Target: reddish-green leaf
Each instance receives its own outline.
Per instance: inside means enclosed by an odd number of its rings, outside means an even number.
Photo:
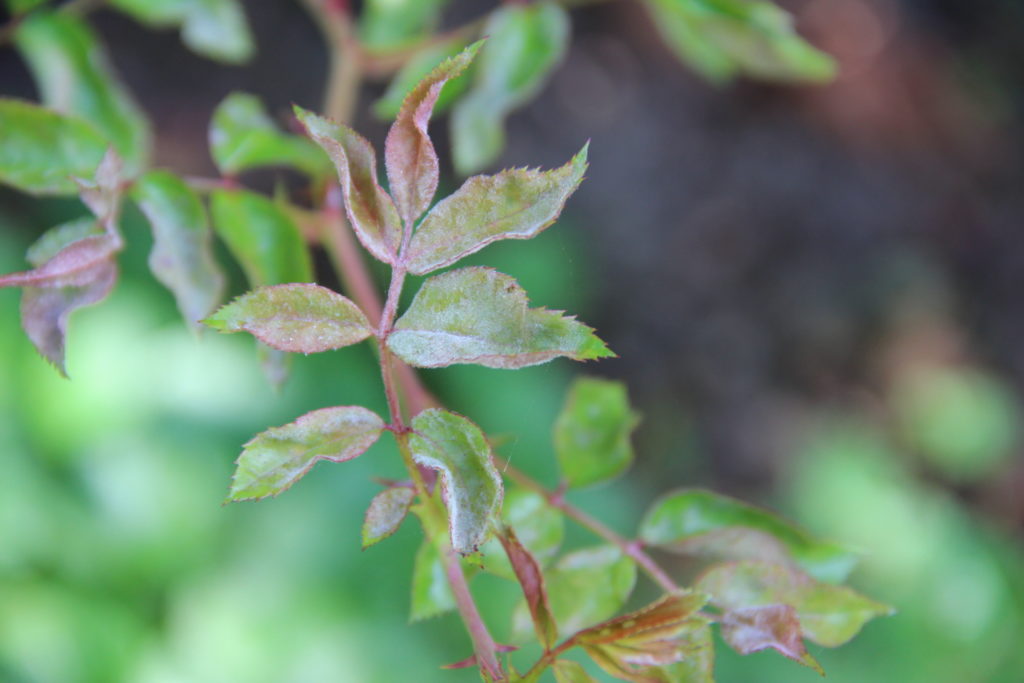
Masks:
[[[0,99],[0,175],[0,182],[25,192],[36,194],[75,194],[79,189],[73,178],[91,177],[104,155],[107,146],[103,138],[92,125],[76,117],[65,116],[34,104],[11,99]]]
[[[410,620],[417,621],[435,616],[456,608],[456,604],[447,577],[443,560],[436,545],[428,538],[423,539],[414,561],[412,584],[412,598]]]
[[[519,541],[543,568],[553,558],[562,542],[564,534],[564,518],[561,512],[547,503],[543,496],[533,492],[518,488],[505,491],[502,513],[502,520],[505,525],[513,528]],[[515,574],[498,540],[491,538],[480,549],[481,561],[485,570],[503,578],[515,580]]]
[[[547,171],[524,169],[507,170],[492,176],[478,176],[468,179],[459,190],[436,205],[423,220],[413,237],[405,259],[410,273],[424,274],[451,264],[497,240],[506,239],[527,239],[537,235],[557,219],[570,195],[576,190],[587,167],[587,145],[563,167]]]
[[[814,657],[808,653],[803,643],[800,625],[793,607],[789,605],[774,604],[754,607],[740,608],[728,611],[722,617],[721,629],[724,640],[739,653],[745,655],[770,648],[789,658],[814,670],[824,676],[824,671]]]
[[[287,352],[312,353],[342,348],[359,342],[372,335],[369,323],[360,309],[347,298],[328,289],[314,284],[286,284],[256,289],[234,300],[202,322],[220,332],[248,332],[270,347]]]
[[[262,432],[247,443],[238,461],[228,501],[257,500],[276,495],[288,488],[308,472],[317,461],[345,462],[361,455],[377,440],[384,427],[383,420],[373,412],[358,406],[344,406],[320,409],[304,415],[294,422]]]
[[[603,645],[619,642],[624,643],[637,644],[649,641],[672,639],[678,632],[687,630],[688,620],[709,600],[707,595],[690,591],[679,591],[665,596],[641,609],[617,617],[580,632],[573,639],[580,644]]]
[[[866,622],[874,618],[891,614],[893,610],[887,606],[864,597],[846,587],[822,583],[796,570],[784,566],[755,562],[736,562],[716,566],[708,570],[697,583],[697,588],[712,594],[712,603],[724,610],[732,611],[744,608],[779,604],[788,605],[794,608],[804,636],[816,643],[828,647],[836,647],[845,643],[855,636]]]
[[[512,369],[543,363],[562,355],[579,361],[614,356],[589,327],[556,311],[529,308],[525,291],[510,277],[488,268],[472,267],[449,272],[429,279],[423,284],[406,313],[396,322],[394,330],[387,340],[388,346],[403,360],[417,367],[441,367],[458,363],[473,363],[489,367]]]
[[[630,436],[640,417],[631,410],[625,385],[619,382],[594,378],[580,378],[573,383],[564,407],[555,424],[554,433],[555,448],[564,478],[570,486],[577,487],[603,482],[618,476],[630,465],[634,456]]]
[[[0,287],[23,287],[21,315],[24,330],[40,354],[54,365],[62,375],[66,375],[64,364],[65,334],[69,315],[79,308],[99,302],[107,296],[116,281],[117,269],[113,256],[119,248],[115,238],[105,232],[91,219],[81,219],[50,229],[28,251],[27,258],[35,268],[31,270],[0,276]]]
[[[446,82],[458,76],[474,58],[481,44],[477,42],[467,48],[458,55],[444,61],[419,82],[406,97],[394,123],[389,130],[385,145],[385,161],[391,192],[407,230],[412,230],[413,224],[430,205],[438,185],[438,157],[427,132],[427,126],[435,104]]]
[[[157,170],[146,173],[133,186],[132,197],[150,222],[155,242],[149,257],[149,266],[155,277],[174,294],[179,310],[188,324],[195,325],[212,311],[219,302],[223,293],[225,279],[212,253],[210,228],[205,209],[195,192],[182,180],[171,172]]]
[[[134,175],[144,167],[149,156],[150,138],[149,124],[127,90],[120,84],[98,39],[85,22],[67,12],[36,11],[19,25],[15,34],[15,43],[26,61],[38,86],[43,103],[64,114],[74,114],[92,123],[127,163],[129,175]]]
[[[378,182],[375,152],[369,142],[347,126],[335,123],[296,106],[295,113],[311,138],[325,150],[336,166],[341,184],[346,209],[351,225],[362,243],[378,260],[395,265],[402,240],[402,222],[394,203]]]
[[[404,486],[395,486],[386,489],[375,496],[372,500],[366,512],[362,529],[362,548],[367,548],[392,535],[399,527],[406,516],[416,494],[411,488]]]
[[[511,111],[535,96],[564,55],[569,42],[570,23],[567,11],[556,2],[543,1],[531,3],[507,3],[492,13],[482,31],[488,41],[475,68],[475,77],[472,91],[458,102],[452,114],[453,155],[456,168],[462,175],[477,172],[494,161],[504,147],[504,119]]]
[[[240,92],[235,92],[228,95],[215,110],[210,126],[209,137],[211,153],[222,174],[233,175],[249,169],[267,166],[292,166],[314,177],[320,176],[330,169],[329,161],[322,151],[306,138],[282,132],[268,115],[261,101],[255,96]]]
[[[428,44],[407,59],[391,81],[385,93],[373,105],[375,115],[382,120],[392,120],[397,116],[406,97],[421,80],[448,58],[454,57],[464,50],[467,40],[457,37],[452,39]],[[460,75],[447,81],[442,90],[434,106],[434,114],[439,114],[446,110],[466,89],[470,82],[471,69],[467,69]]]
[[[856,555],[835,544],[817,540],[802,529],[772,513],[720,494],[698,489],[682,489],[667,494],[652,504],[640,525],[640,537],[645,543],[682,554],[724,556],[730,559],[746,559],[786,563],[791,558],[802,568],[817,579],[832,582],[843,581],[856,563]]]
[[[675,646],[682,659],[667,666],[650,668],[645,672],[660,683],[713,683],[714,649],[710,624],[706,619],[694,617],[695,626],[677,635]]]
[[[463,417],[440,409],[429,409],[422,412],[412,420],[413,433],[409,440],[414,460],[421,465],[440,472],[445,502],[449,512],[449,523],[452,546],[457,552],[464,554],[474,552],[484,540],[492,520],[500,509],[503,491],[502,480],[492,461],[490,446],[479,427]]]
[[[522,546],[511,527],[504,527],[498,536],[521,587],[539,640],[547,651],[554,645],[558,635],[557,625],[552,614],[544,584],[544,578],[539,565],[534,557]]]
[[[557,660],[552,667],[554,672],[557,683],[597,683],[596,679],[590,676],[581,664],[572,660],[566,660]]]

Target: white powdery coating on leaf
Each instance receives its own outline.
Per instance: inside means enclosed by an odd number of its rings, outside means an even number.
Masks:
[[[414,460],[419,464],[440,471],[446,504],[449,510],[452,546],[459,553],[466,554],[475,551],[486,536],[491,518],[500,508],[503,495],[502,479],[492,463],[490,448],[481,430],[466,418],[438,409],[429,409],[419,414],[412,422],[414,432],[410,440]]]
[[[391,535],[398,529],[408,512],[415,495],[412,489],[405,487],[393,487],[378,493],[372,500],[366,512],[362,533],[363,548],[368,547]]]

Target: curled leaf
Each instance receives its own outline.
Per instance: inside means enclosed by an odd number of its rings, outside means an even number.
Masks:
[[[223,307],[203,322],[209,327],[222,332],[248,331],[269,347],[283,351],[305,353],[312,353],[341,348],[360,342],[373,334],[362,310],[347,298],[324,287],[312,284],[285,284],[260,288],[244,295]]]
[[[540,233],[557,219],[570,195],[577,189],[586,170],[588,146],[584,148],[565,165],[553,170],[512,169],[490,176],[476,176],[467,180],[457,191],[437,204],[425,217],[413,237],[405,260],[411,273],[422,274],[450,265],[495,241],[503,239],[529,239]]]
[[[510,277],[488,268],[472,267],[449,272],[429,279],[423,284],[406,313],[398,320],[387,340],[388,347],[405,361],[417,367],[441,367],[458,363],[473,363],[495,368],[513,369],[546,362],[561,356],[579,360],[596,359],[613,355],[589,327],[556,311],[528,308],[527,293]]]
[[[547,652],[554,644],[558,635],[558,629],[550,608],[542,571],[537,561],[519,541],[511,527],[504,527],[498,536],[522,589],[538,638]]]
[[[814,657],[808,653],[803,643],[800,625],[793,606],[776,604],[753,607],[740,608],[726,612],[722,618],[722,635],[726,642],[740,654],[745,655],[770,648],[791,659],[813,669],[824,677],[824,671]]]
[[[492,520],[500,508],[503,491],[502,479],[493,465],[490,447],[479,427],[463,417],[440,409],[427,409],[412,419],[413,432],[409,439],[410,448],[417,464],[437,470],[441,476],[445,501],[449,514],[449,523],[452,546],[455,551],[465,554],[475,551],[485,538]]]
[[[286,425],[269,429],[256,436],[246,444],[238,461],[228,501],[257,500],[276,495],[290,487],[310,470],[318,460],[343,462],[359,456],[375,443],[384,427],[383,420],[373,412],[358,406],[341,406],[313,411]]]

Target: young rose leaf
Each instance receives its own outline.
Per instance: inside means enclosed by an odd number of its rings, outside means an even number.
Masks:
[[[406,313],[398,320],[387,340],[388,347],[409,364],[419,367],[441,367],[458,363],[473,363],[495,368],[513,369],[546,362],[560,356],[581,360],[614,356],[589,327],[556,311],[529,308],[525,291],[510,277],[488,268],[472,267],[449,272],[430,278],[423,284]]]
[[[215,60],[231,64],[239,64],[248,61],[254,53],[254,44],[242,5],[236,0],[108,0],[112,6],[148,26],[159,28],[171,26],[180,26],[183,43],[196,54]]]
[[[634,561],[614,546],[602,545],[573,552],[561,558],[557,564],[546,573],[546,584],[552,612],[559,627],[560,634],[564,637],[610,617],[621,608],[633,590],[636,578],[636,566]],[[521,638],[532,632],[531,622],[526,605],[522,604],[514,615],[513,624],[514,633]]]
[[[636,645],[649,641],[672,639],[677,633],[689,630],[691,617],[707,603],[709,596],[691,591],[680,591],[665,596],[641,609],[620,616],[579,632],[573,638],[576,643],[590,645],[606,645],[614,643]]]
[[[73,178],[91,177],[104,155],[107,146],[103,138],[93,126],[75,117],[70,117],[30,103],[11,99],[0,99],[0,175],[0,182],[22,191],[38,195],[75,194],[79,189]]]
[[[343,406],[320,409],[306,414],[294,422],[262,432],[246,444],[238,461],[228,501],[258,500],[281,493],[307,473],[318,460],[327,460],[340,463],[361,455],[377,440],[384,427],[383,420],[373,412],[358,406]]]
[[[359,342],[371,336],[372,331],[364,314],[353,302],[329,289],[313,284],[286,284],[260,288],[239,297],[202,322],[220,332],[248,332],[270,347],[283,351],[308,354],[342,348]]]
[[[402,221],[393,201],[378,182],[375,153],[369,142],[347,126],[335,123],[295,106],[295,113],[311,138],[325,150],[336,166],[350,223],[362,243],[378,260],[394,265],[402,242]]]
[[[28,250],[27,257],[35,269],[0,277],[0,287],[22,287],[21,315],[23,328],[38,352],[66,377],[64,362],[65,336],[68,317],[79,308],[99,302],[108,295],[116,280],[117,268],[113,257],[119,247],[116,241],[92,219],[80,219],[56,227],[47,232]]]
[[[466,43],[464,39],[457,38],[428,45],[411,56],[403,65],[392,79],[385,93],[373,105],[374,115],[383,120],[392,120],[397,116],[406,97],[420,81],[447,59],[456,56],[465,49]],[[449,79],[442,89],[434,105],[434,114],[439,114],[446,110],[468,87],[470,82],[470,68],[459,76]]]
[[[726,611],[770,605],[788,605],[794,608],[804,636],[824,647],[836,647],[847,642],[855,636],[866,622],[876,617],[892,614],[891,608],[862,596],[847,587],[821,583],[806,575],[788,567],[757,562],[735,562],[716,566],[708,570],[697,582],[697,588],[712,595],[712,604]]]
[[[209,223],[205,208],[196,193],[179,177],[167,171],[153,170],[144,175],[134,183],[131,196],[148,220],[152,229],[154,244],[149,256],[149,266],[155,277],[173,293],[179,310],[187,323],[193,327],[214,309],[221,299],[226,280],[213,255]]]
[[[128,176],[135,175],[144,167],[149,157],[150,145],[149,125],[142,112],[118,80],[99,41],[84,21],[66,12],[50,11],[36,11],[19,25],[14,38],[16,46],[24,58],[38,86],[43,103],[61,113],[77,115],[91,123],[108,142],[112,144],[126,163]]]
[[[630,465],[634,456],[630,436],[640,417],[630,409],[625,385],[619,382],[594,378],[579,378],[571,387],[565,406],[556,421],[554,431],[555,448],[565,481],[572,487],[579,487],[607,481],[619,475]]]
[[[456,608],[456,604],[447,577],[443,560],[435,544],[428,538],[423,539],[414,561],[412,584],[412,599],[410,621],[416,621],[433,617]]]
[[[569,197],[577,188],[587,167],[588,144],[564,166],[548,171],[525,169],[507,170],[492,176],[478,176],[468,179],[459,190],[436,205],[424,219],[411,240],[406,260],[409,271],[415,274],[424,274],[451,264],[497,240],[506,239],[530,239],[555,222]]]
[[[537,561],[519,541],[511,527],[504,527],[498,536],[523,592],[538,638],[546,651],[552,647],[557,639],[558,629],[551,611],[541,569]]]
[[[647,544],[682,554],[725,554],[735,559],[762,560],[787,563],[790,557],[805,571],[818,580],[836,583],[844,580],[856,563],[856,555],[835,544],[817,540],[797,526],[767,511],[726,496],[700,489],[681,489],[665,495],[651,505],[640,526],[640,538]]]
[[[282,132],[268,115],[261,101],[255,96],[238,91],[228,95],[215,110],[211,123],[209,134],[210,149],[215,162],[222,174],[231,176],[243,171],[264,166],[292,166],[313,177],[320,177],[330,169],[330,162],[321,149],[305,138]]]
[[[428,209],[435,194],[438,182],[438,157],[427,132],[428,123],[435,104],[446,82],[462,73],[475,56],[482,42],[478,41],[450,59],[445,60],[420,81],[405,98],[395,121],[390,129],[385,142],[385,162],[391,193],[407,230],[412,230],[414,222]]]
[[[236,260],[241,264],[249,283],[252,287],[298,282],[309,282],[312,278],[312,268],[309,253],[298,229],[290,218],[277,204],[262,195],[244,190],[220,190],[211,193],[211,211],[214,228]]]
[[[575,661],[562,659],[555,662],[552,667],[555,675],[556,683],[598,683],[597,680],[590,676],[582,665]]]
[[[451,124],[454,162],[457,170],[465,176],[478,171],[497,159],[504,145],[504,120],[511,111],[534,97],[565,53],[569,40],[569,20],[565,9],[556,2],[544,2],[507,4],[492,12],[481,34],[489,37],[476,69],[472,91],[455,106]]]
[[[682,632],[677,636],[675,644],[677,651],[681,656],[680,660],[667,666],[650,668],[645,672],[659,683],[713,683],[714,651],[710,624],[705,618],[693,617],[694,627]]]
[[[428,36],[436,26],[442,9],[449,0],[365,0],[359,21],[359,36],[362,43],[372,52],[389,53],[407,46],[411,43]]]
[[[406,516],[415,497],[414,491],[410,488],[403,486],[395,486],[386,489],[375,496],[372,500],[366,512],[362,529],[362,547],[366,549],[393,534],[399,527]]]
[[[503,491],[502,479],[492,463],[490,446],[481,430],[466,418],[440,409],[429,409],[422,412],[412,420],[413,433],[409,440],[414,460],[420,465],[436,470],[440,473],[445,502],[448,509],[451,540],[453,549],[462,554],[473,553],[484,540],[493,517],[500,509]]]
[[[818,82],[830,80],[835,74],[836,67],[833,59],[811,46],[795,33],[791,15],[770,2],[746,0],[717,0],[712,3],[701,0],[643,0],[664,40],[682,62],[689,65],[711,81],[722,82],[741,74],[765,80]]]
[[[770,648],[789,658],[814,670],[824,677],[824,671],[814,657],[807,652],[802,640],[800,624],[792,606],[776,604],[736,609],[725,613],[722,618],[721,628],[723,639],[740,654],[746,655]]]
[[[554,557],[562,543],[564,532],[564,518],[560,511],[549,505],[542,495],[522,489],[512,489],[505,492],[502,514],[502,520],[505,525],[514,529],[518,540],[538,562],[543,567]],[[484,570],[510,580],[516,580],[515,573],[498,540],[493,538],[486,541],[480,548]]]

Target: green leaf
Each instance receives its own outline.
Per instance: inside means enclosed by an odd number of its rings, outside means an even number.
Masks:
[[[406,97],[420,81],[447,59],[456,56],[466,48],[466,42],[459,38],[430,44],[409,57],[392,79],[385,93],[373,105],[374,115],[383,120],[391,120],[397,116]],[[434,113],[439,114],[446,110],[470,85],[470,70],[468,69],[460,75],[447,81],[441,90],[434,107]]]
[[[238,460],[228,501],[255,500],[277,495],[288,488],[308,472],[317,461],[345,462],[359,456],[375,443],[384,427],[383,420],[373,412],[358,406],[343,406],[320,409],[306,414],[294,422],[264,431],[248,442]]]
[[[558,629],[552,614],[544,584],[544,577],[537,561],[519,541],[511,527],[503,527],[498,537],[522,590],[539,640],[547,652],[554,645],[558,635]]]
[[[889,615],[894,612],[890,607],[863,597],[847,587],[821,583],[802,573],[784,566],[755,562],[736,562],[716,566],[704,572],[695,587],[712,595],[712,603],[723,610],[732,610],[778,604],[788,605],[794,608],[804,636],[824,647],[836,647],[847,642],[855,636],[866,622],[876,617]]]
[[[126,89],[120,84],[98,39],[83,21],[65,12],[38,11],[26,18],[15,33],[15,44],[24,58],[38,86],[43,103],[61,113],[77,115],[93,124],[124,160],[129,177],[137,174],[146,165],[150,150],[149,123]]]
[[[382,491],[373,498],[366,512],[362,529],[362,548],[367,548],[377,543],[391,535],[397,530],[406,516],[415,497],[415,493],[411,488],[404,486],[393,486]]]
[[[117,268],[113,257],[120,247],[116,240],[92,219],[80,219],[52,228],[28,249],[28,261],[36,268],[31,270],[0,276],[0,287],[22,287],[21,315],[23,328],[38,352],[64,376],[65,337],[68,317],[77,309],[99,302],[108,295],[116,280]]]
[[[807,652],[802,639],[800,624],[792,605],[773,604],[754,607],[740,608],[728,611],[722,616],[721,629],[723,639],[740,654],[746,655],[770,648],[791,659],[814,670],[824,677],[824,670],[814,657]]]
[[[490,446],[481,430],[466,418],[440,409],[429,409],[422,412],[412,420],[413,433],[408,440],[416,464],[437,470],[440,474],[448,513],[452,548],[462,554],[473,553],[485,539],[492,520],[500,509],[503,491],[502,480],[492,461]]]
[[[555,661],[553,667],[556,683],[598,683],[597,680],[589,675],[581,664],[572,660],[566,660],[564,659]]]
[[[359,22],[359,34],[361,42],[372,52],[384,52],[395,51],[429,35],[437,25],[441,11],[448,0],[365,0]]]
[[[564,518],[561,512],[547,503],[543,496],[523,489],[515,488],[505,492],[502,514],[502,520],[505,525],[513,528],[519,541],[543,568],[556,553],[562,542],[564,534]],[[498,540],[489,538],[480,548],[483,566],[486,571],[509,580],[515,580],[515,574]]]
[[[182,40],[193,52],[212,59],[236,65],[249,60],[254,52],[253,39],[241,4],[236,0],[109,0],[112,6],[128,14],[140,22],[153,27],[180,26],[182,31]]]
[[[741,74],[765,80],[822,82],[834,78],[836,67],[833,59],[810,45],[798,36],[793,29],[791,15],[770,2],[745,0],[643,0],[664,40],[680,59],[710,80],[721,83]]]
[[[314,353],[337,349],[360,342],[372,335],[370,325],[362,311],[349,299],[326,288],[313,284],[284,284],[261,288],[243,295],[220,309],[202,323],[220,332],[248,332],[272,348],[287,352]]]
[[[446,82],[462,73],[476,54],[482,42],[476,42],[456,56],[444,61],[417,84],[406,97],[395,121],[389,131],[385,145],[385,163],[392,196],[407,230],[411,230],[415,222],[430,205],[438,184],[438,157],[427,132],[428,123],[435,103]]]
[[[681,660],[668,666],[652,668],[646,672],[659,683],[713,683],[714,651],[710,623],[705,619],[701,619],[702,624],[679,635],[676,642],[677,649],[682,656]]]
[[[639,421],[639,415],[631,410],[625,385],[619,382],[594,378],[579,378],[571,386],[565,405],[555,423],[554,432],[555,449],[564,478],[571,487],[579,487],[607,481],[621,474],[631,463],[634,457],[630,436]]]
[[[394,203],[378,182],[375,153],[370,143],[350,128],[330,121],[296,106],[295,113],[311,138],[325,150],[336,166],[341,184],[346,209],[351,225],[362,243],[378,260],[395,265],[402,241],[402,222]]]
[[[412,584],[412,599],[410,621],[416,621],[433,617],[456,608],[456,604],[447,577],[443,560],[436,545],[428,538],[423,539],[414,561]]]
[[[496,368],[518,368],[546,362],[560,356],[582,361],[613,355],[589,327],[556,311],[529,309],[526,294],[512,278],[491,269],[472,267],[449,272],[429,279],[423,285],[406,312],[396,323],[386,343],[400,358],[417,367],[441,367],[457,363],[473,363]]]
[[[797,526],[767,511],[726,496],[700,489],[681,489],[665,495],[651,505],[640,526],[640,538],[647,544],[680,554],[697,555],[727,553],[730,559],[766,560],[785,563],[791,558],[805,571],[821,581],[842,582],[856,564],[856,555],[833,543],[819,541]]]
[[[579,185],[587,168],[588,144],[564,166],[545,172],[527,169],[507,170],[492,176],[478,176],[468,179],[459,190],[436,205],[424,219],[414,235],[405,258],[409,271],[415,274],[424,274],[449,265],[497,240],[506,239],[530,239],[555,222],[569,197]]]
[[[156,278],[174,294],[179,310],[187,323],[194,326],[214,309],[220,300],[224,290],[225,278],[212,253],[211,236],[206,210],[196,193],[179,177],[170,172],[155,170],[145,174],[134,185],[131,196],[150,222],[154,238],[154,244],[149,257],[149,266]]]
[[[107,146],[102,136],[89,124],[75,117],[69,117],[30,103],[11,99],[0,99],[0,129],[5,133],[0,139],[0,182],[25,192],[39,195],[76,194],[79,189],[73,178],[91,177],[104,155]]]
[[[297,282],[308,282],[312,280],[312,268],[309,253],[298,229],[290,218],[277,204],[262,195],[244,190],[216,190],[211,195],[211,212],[215,230],[241,265],[252,287]]]
[[[553,1],[528,4],[507,4],[492,12],[481,34],[489,36],[476,69],[473,87],[470,93],[454,107],[451,125],[455,168],[464,176],[483,169],[496,159],[504,146],[504,120],[509,113],[534,97],[565,53],[569,40],[569,20],[565,9]]]
[[[213,115],[209,135],[212,156],[222,174],[230,176],[249,169],[267,166],[293,166],[313,177],[320,177],[330,169],[330,162],[321,150],[307,139],[282,132],[268,115],[261,101],[255,96],[238,91],[228,95],[218,106]]]
[[[636,566],[634,561],[612,545],[601,545],[577,551],[564,556],[546,575],[546,584],[552,612],[559,626],[559,632],[564,637],[609,618],[623,606],[633,590],[636,578]],[[514,631],[519,637],[532,631],[529,614],[523,603],[514,615]]]

